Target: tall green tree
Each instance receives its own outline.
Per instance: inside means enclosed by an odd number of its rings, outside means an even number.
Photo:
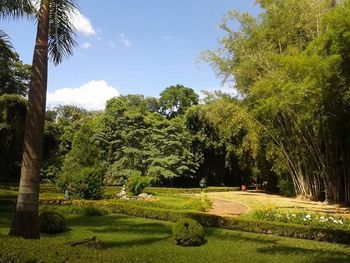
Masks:
[[[173,118],[179,115],[184,114],[187,109],[194,105],[198,104],[199,100],[198,96],[193,89],[186,87],[182,85],[171,86],[166,88],[165,90],[161,92],[159,101],[161,113],[168,118]]]
[[[77,7],[74,0],[41,0],[38,18],[37,35],[33,58],[31,78],[28,99],[28,105],[25,129],[23,154],[21,170],[21,177],[16,210],[9,235],[20,236],[26,238],[39,238],[38,206],[39,200],[40,170],[42,154],[45,114],[47,85],[48,57],[50,56],[56,65],[62,61],[63,57],[72,54],[72,49],[75,44],[75,28],[71,23],[69,18],[71,12],[75,11]],[[9,10],[8,14],[17,13],[16,9],[5,9],[12,5],[8,3],[18,2],[23,4],[29,1],[21,1],[2,1],[3,6],[1,10]]]
[[[106,109],[101,119],[100,129],[94,137],[102,152],[103,159],[107,160],[109,164],[109,174],[116,182],[125,180],[134,174],[138,174],[151,177],[153,181],[159,184],[172,184],[175,178],[181,178],[193,176],[197,168],[197,161],[191,151],[191,144],[190,137],[181,118],[167,119],[159,113],[153,111],[153,107],[148,107],[149,103],[149,99],[138,95],[128,95],[112,99],[107,102]],[[155,105],[153,98],[152,105]]]

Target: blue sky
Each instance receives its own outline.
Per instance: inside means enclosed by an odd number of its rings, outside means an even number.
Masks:
[[[99,108],[102,100],[117,94],[143,94],[147,96],[158,96],[160,92],[168,86],[175,84],[181,84],[193,88],[198,92],[204,89],[208,90],[219,89],[221,84],[212,69],[204,63],[198,63],[198,58],[202,52],[209,49],[213,50],[218,47],[218,39],[224,35],[218,26],[221,19],[226,12],[233,9],[250,13],[256,15],[259,11],[253,0],[114,0],[79,0],[80,14],[75,16],[74,22],[78,29],[78,45],[74,51],[74,56],[67,59],[57,67],[50,65],[48,87],[49,94],[47,103],[74,103],[94,108]],[[31,63],[34,43],[36,26],[33,21],[20,20],[16,22],[12,21],[1,21],[1,29],[8,33],[16,50],[25,63]],[[97,100],[96,105],[90,104],[93,100]]]

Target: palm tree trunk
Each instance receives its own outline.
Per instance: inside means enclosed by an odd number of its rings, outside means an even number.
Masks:
[[[40,238],[39,231],[39,224],[38,211],[39,201],[40,171],[45,117],[47,82],[48,60],[48,44],[49,16],[50,0],[41,0],[40,13],[38,22],[36,43],[33,58],[31,82],[28,100],[28,105],[25,129],[24,144],[21,171],[21,175],[17,205],[15,214],[10,231],[10,235],[19,236],[24,238],[35,239]]]

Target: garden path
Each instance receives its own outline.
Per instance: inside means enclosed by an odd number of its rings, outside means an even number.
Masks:
[[[238,191],[236,192],[220,192],[206,193],[207,197],[213,200],[213,207],[211,212],[219,215],[224,214],[238,215],[246,212],[250,209],[255,210],[264,207],[274,207],[284,209],[300,209],[323,213],[340,214],[350,217],[350,208],[341,206],[328,204],[324,202],[317,202],[298,199],[300,198],[291,198],[263,193],[253,192],[244,192]],[[247,208],[245,211],[240,209],[242,206]]]
[[[213,199],[212,202],[212,207],[209,211],[208,213],[213,214],[220,216],[230,217],[235,216],[237,216],[243,214],[247,212],[249,208],[245,205],[232,201],[220,199]]]

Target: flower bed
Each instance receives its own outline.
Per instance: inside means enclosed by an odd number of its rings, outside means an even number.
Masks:
[[[286,211],[281,209],[275,208],[264,208],[258,209],[255,213],[255,217],[260,220],[269,221],[274,221],[278,222],[295,224],[300,225],[305,225],[317,227],[329,228],[333,228],[346,230],[350,230],[350,220],[347,218],[339,216],[336,216],[324,213],[318,213],[309,211],[305,211],[295,210],[297,211],[290,210]]]

